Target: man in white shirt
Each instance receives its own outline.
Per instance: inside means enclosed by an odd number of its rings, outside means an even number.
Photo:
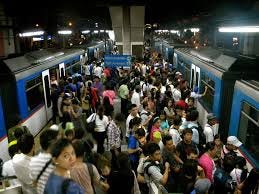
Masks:
[[[208,119],[206,126],[205,124],[204,133],[206,137],[206,143],[209,142],[214,141],[214,136],[218,134],[218,130],[215,128],[214,130],[213,125],[215,125],[217,123],[216,116],[213,114],[211,113],[207,115],[207,121]]]
[[[36,188],[34,184],[33,185],[33,180],[30,176],[30,172],[31,170],[29,166],[30,164],[31,158],[34,154],[34,139],[32,135],[30,134],[23,134],[18,142],[19,147],[21,152],[20,154],[15,154],[12,160],[13,161],[13,165],[15,172],[16,175],[19,181],[21,182],[23,194],[35,194],[36,192]]]
[[[138,84],[137,86],[136,86],[131,98],[131,102],[132,104],[136,104],[138,106],[139,110],[141,109],[140,94],[140,90],[141,92],[140,87]]]
[[[181,95],[180,84],[179,82],[176,82],[172,91],[172,95],[175,102],[176,103],[181,99]]]
[[[100,63],[97,63],[96,67],[94,69],[94,75],[100,78],[101,78],[103,71],[102,66],[101,68]]]
[[[51,146],[54,141],[58,138],[59,131],[57,130],[48,129],[48,130],[43,131],[40,136],[40,142],[42,150],[39,154],[31,158],[30,165],[30,170],[31,168],[30,174],[31,178],[36,182],[37,182],[37,194],[43,194],[44,192],[45,186],[47,182],[48,178],[50,174],[55,168],[53,164],[51,163],[52,157],[50,153]],[[46,167],[45,169],[43,168]]]
[[[189,120],[190,120],[187,126],[187,128],[192,129],[193,132],[192,141],[195,142],[198,146],[199,142],[199,137],[198,126],[197,121],[199,116],[199,112],[196,110],[192,110],[189,116]]]
[[[129,124],[132,119],[136,117],[139,117],[138,112],[138,108],[136,104],[132,104],[131,106],[130,113],[127,118],[126,121],[126,139],[128,139],[130,135],[131,131],[130,127],[129,129]]]
[[[182,141],[179,131],[178,131],[182,121],[180,116],[178,115],[176,115],[174,119],[173,124],[170,128],[169,131],[169,133],[172,137],[173,143],[175,147],[176,147],[178,143]]]

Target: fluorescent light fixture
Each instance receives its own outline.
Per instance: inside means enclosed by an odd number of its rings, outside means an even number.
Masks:
[[[86,30],[82,31],[82,34],[86,34],[90,33],[90,30]]]
[[[219,28],[219,32],[259,32],[259,26],[242,26],[238,27],[221,27]]]
[[[170,33],[172,33],[176,34],[180,31],[176,30],[170,30]]]
[[[96,35],[99,31],[98,30],[94,30],[94,32]]]
[[[115,39],[115,35],[113,30],[110,30],[108,33],[109,38],[114,41]]]
[[[20,33],[19,36],[22,37],[28,37],[35,36],[39,36],[44,34],[44,31],[33,31],[35,32],[30,32]]]
[[[62,31],[58,31],[58,34],[64,35],[68,35],[72,34],[72,31],[70,30],[60,30]]]
[[[100,30],[101,33],[105,32],[103,31],[105,30]]]
[[[32,40],[33,42],[38,41],[40,41],[45,40],[41,37],[33,37]]]

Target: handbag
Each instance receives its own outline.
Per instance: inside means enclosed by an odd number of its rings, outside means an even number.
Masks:
[[[94,113],[90,122],[86,125],[86,129],[89,133],[93,133],[96,125],[95,120],[96,122],[96,113]]]

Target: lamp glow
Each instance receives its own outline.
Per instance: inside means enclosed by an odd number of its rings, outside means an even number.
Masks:
[[[241,26],[239,27],[221,27],[219,28],[219,32],[246,32],[248,33],[251,32],[249,33],[254,32],[259,32],[259,26]]]
[[[90,33],[90,30],[86,30],[82,31],[82,34],[86,34]]]

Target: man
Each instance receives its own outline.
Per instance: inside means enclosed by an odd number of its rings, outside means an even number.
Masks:
[[[173,124],[170,128],[169,133],[171,135],[173,142],[174,146],[177,146],[178,143],[182,141],[179,131],[180,126],[182,121],[181,117],[178,115],[176,115],[174,119]]]
[[[161,154],[159,146],[155,143],[150,143],[148,146],[149,158],[144,164],[144,173],[145,179],[147,182],[149,189],[149,193],[152,193],[152,184],[161,185],[166,185],[166,183],[167,183],[170,170],[170,165],[167,161],[164,166],[161,163]]]
[[[52,157],[50,153],[52,142],[53,144],[58,137],[59,133],[59,131],[57,130],[53,130],[55,126],[51,126],[52,128],[53,129],[48,129],[42,132],[40,136],[40,143],[42,150],[39,154],[31,158],[30,165],[30,175],[34,181],[37,185],[37,194],[42,194],[44,193],[45,185],[47,182],[49,175],[54,169],[54,167],[51,162],[52,161]],[[44,169],[45,165],[47,167]]]
[[[184,163],[186,161],[188,152],[191,149],[196,149],[198,153],[198,149],[197,146],[192,140],[193,131],[190,129],[188,128],[183,131],[183,140],[179,143],[178,144],[176,148],[177,152],[177,154],[181,159]]]
[[[15,154],[12,160],[15,173],[22,186],[22,190],[23,194],[35,194],[36,192],[36,188],[33,183],[33,181],[30,176],[30,172],[31,170],[29,167],[29,163],[30,165],[31,158],[34,154],[34,139],[32,135],[27,133],[24,133],[18,141],[18,143],[21,153],[17,154]]]
[[[131,102],[132,104],[136,104],[137,105],[139,110],[141,109],[140,94],[141,90],[139,85],[136,86],[131,98]]]
[[[142,105],[143,107],[143,108],[140,114],[141,122],[142,125],[147,128],[151,119],[152,119],[152,116],[148,109],[148,104],[145,100]]]
[[[198,125],[197,120],[198,122],[199,112],[196,110],[192,110],[190,113],[189,118],[189,122],[187,126],[187,128],[188,128],[192,129],[193,132],[192,141],[198,145],[199,145],[199,136]]]
[[[212,127],[217,123],[216,116],[212,113],[211,113],[207,115],[207,124],[206,124],[204,129],[204,133],[206,137],[206,143],[214,141],[214,136],[218,134],[218,130]]]
[[[236,150],[242,145],[242,141],[241,143],[236,136],[229,136],[227,139],[227,144],[223,146],[223,148],[221,154],[221,158],[224,159],[224,156],[229,153],[232,152],[236,153],[235,150]]]
[[[123,79],[121,84],[118,90],[119,97],[121,98],[121,113],[124,114],[125,117],[128,113],[127,110],[128,101],[129,91],[127,84],[127,80],[125,79]]]
[[[139,117],[138,112],[138,108],[136,104],[132,104],[130,108],[130,113],[127,118],[126,121],[126,139],[129,138],[130,134],[132,133],[132,129],[129,128],[129,124],[132,119],[136,117]]]
[[[177,80],[177,82],[175,82],[174,87],[172,91],[172,95],[175,102],[176,103],[181,99],[181,95],[180,84]]]
[[[130,135],[128,141],[128,151],[132,168],[135,172],[138,166],[139,158],[141,151],[143,150],[140,147],[140,145],[145,137],[146,134],[144,129],[143,128],[139,128],[133,133],[135,134]]]

